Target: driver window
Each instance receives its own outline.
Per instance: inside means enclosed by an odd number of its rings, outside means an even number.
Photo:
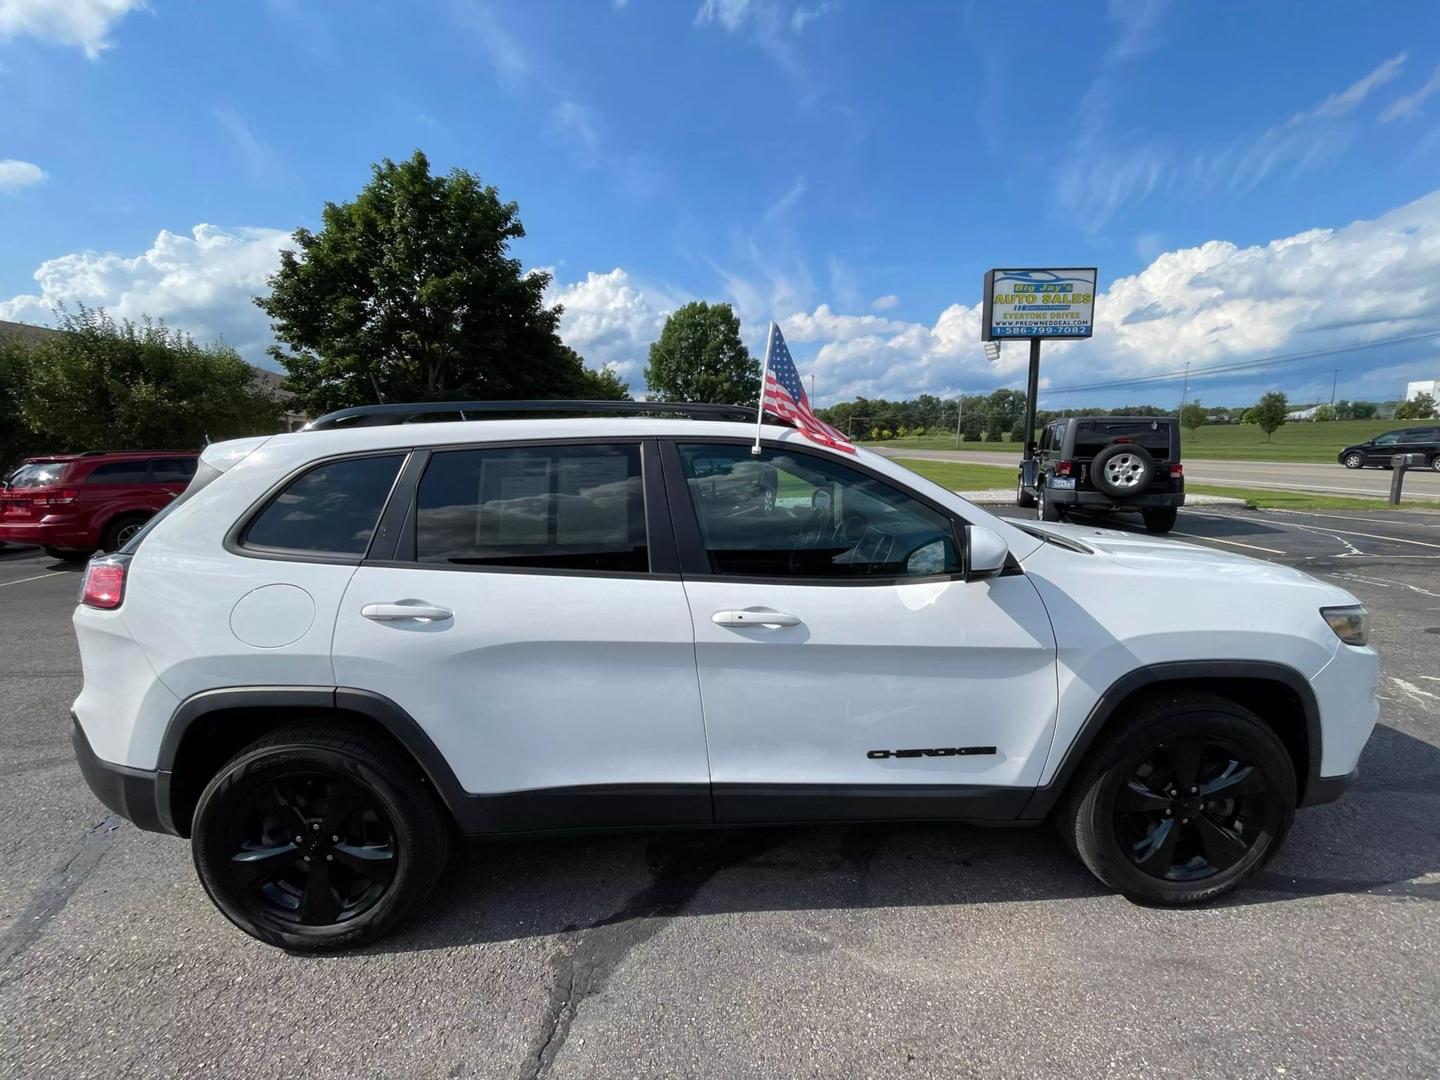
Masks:
[[[678,448],[712,572],[719,575],[812,578],[903,578],[960,573],[960,558],[951,521],[946,516],[879,481],[824,457],[770,449],[754,458],[749,446],[729,444],[681,444]]]

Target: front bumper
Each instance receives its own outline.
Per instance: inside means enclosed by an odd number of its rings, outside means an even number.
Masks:
[[[1310,780],[1306,786],[1305,794],[1299,805],[1304,808],[1337,801],[1358,778],[1359,768],[1357,766],[1347,774],[1336,776],[1319,776]]]
[[[78,720],[72,717],[72,744],[82,774],[92,792],[107,808],[144,830],[159,832],[176,833],[168,813],[169,773],[137,769],[105,762],[95,754]]]

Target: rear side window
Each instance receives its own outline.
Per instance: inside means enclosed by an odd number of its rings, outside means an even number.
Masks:
[[[1172,425],[1149,421],[1125,421],[1099,422],[1082,420],[1077,422],[1074,440],[1074,455],[1079,458],[1092,458],[1106,447],[1117,442],[1126,442],[1143,447],[1157,458],[1164,459],[1170,457]]]
[[[627,444],[444,451],[433,455],[419,484],[415,524],[416,558],[420,563],[546,569],[645,572],[649,567],[639,446]]]
[[[364,555],[404,454],[338,460],[316,466],[289,484],[253,521],[242,540],[245,547],[342,555]]]
[[[58,484],[68,462],[55,462],[53,463],[35,463],[22,466],[9,478],[7,486],[12,490],[19,490],[46,487]]]
[[[91,471],[85,482],[89,484],[111,485],[134,484],[145,484],[150,482],[146,460],[137,460],[97,464]]]
[[[195,474],[197,466],[197,458],[175,458],[173,459],[156,459],[151,462],[152,476],[155,483],[187,483]]]

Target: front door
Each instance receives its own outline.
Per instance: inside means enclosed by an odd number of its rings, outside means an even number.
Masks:
[[[361,564],[343,598],[335,631],[334,660],[337,685],[376,692],[393,700],[423,727],[469,793],[479,794],[500,829],[703,823],[711,821],[707,763],[688,608],[678,574],[660,572],[669,533],[662,505],[648,517],[641,441],[436,450],[427,460],[393,558]]]
[[[696,441],[666,445],[667,476],[694,631],[717,821],[849,819],[894,817],[1013,818],[1040,775],[1052,734],[1057,698],[1053,632],[1037,592],[1022,572],[968,583],[960,575],[963,534],[945,511],[833,455],[772,446],[756,459],[746,444]]]

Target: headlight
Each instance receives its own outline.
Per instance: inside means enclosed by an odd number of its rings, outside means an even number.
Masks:
[[[1368,643],[1369,621],[1368,611],[1362,605],[1321,608],[1320,613],[1340,640],[1349,645],[1362,646]]]

